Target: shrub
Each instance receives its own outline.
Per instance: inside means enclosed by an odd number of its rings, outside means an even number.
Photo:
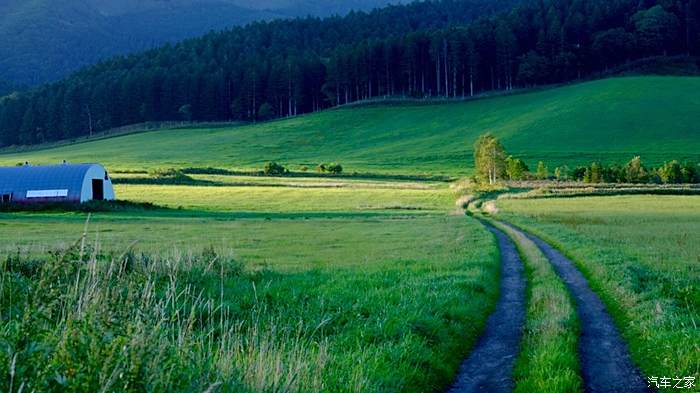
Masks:
[[[566,181],[570,179],[571,173],[570,169],[567,165],[563,165],[565,166],[555,168],[555,170],[554,174],[557,181]]]
[[[545,165],[542,161],[539,161],[537,167],[536,176],[538,180],[546,180],[549,176],[548,168]]]
[[[342,165],[336,163],[332,163],[328,164],[326,163],[322,163],[317,166],[316,171],[320,173],[324,173],[339,174],[343,172],[343,168]]]
[[[506,174],[510,180],[523,180],[526,176],[529,169],[523,160],[516,158],[512,156],[508,156],[505,161],[506,169]]]
[[[288,171],[285,167],[280,164],[276,162],[270,162],[266,163],[263,170],[264,174],[269,175],[283,175],[287,173],[288,173]]]
[[[682,168],[678,161],[674,160],[673,161],[665,163],[658,171],[660,178],[663,183],[681,183],[683,180]]]
[[[343,172],[343,168],[340,164],[334,163],[332,163],[327,166],[327,172],[334,174],[340,174]]]

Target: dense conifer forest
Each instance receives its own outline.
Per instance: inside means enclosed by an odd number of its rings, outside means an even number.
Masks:
[[[640,59],[671,56],[696,56],[700,50],[699,28],[700,1],[696,0],[458,0],[441,0],[389,7],[369,13],[352,13],[345,17],[296,19],[256,23],[126,57],[119,57],[85,69],[61,81],[0,99],[0,145],[32,144],[86,135],[119,126],[147,121],[214,121],[231,120],[258,121],[297,115],[374,97],[467,97],[485,92],[565,82],[596,75]]]

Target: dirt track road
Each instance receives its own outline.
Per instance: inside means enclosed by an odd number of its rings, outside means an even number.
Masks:
[[[497,229],[487,225],[488,229],[496,236],[501,255],[501,278],[499,299],[495,309],[488,319],[486,329],[469,356],[460,367],[460,371],[453,386],[447,391],[450,393],[485,392],[510,392],[513,388],[512,373],[515,361],[517,357],[525,320],[526,284],[523,264],[514,244],[504,233]]]
[[[563,281],[575,302],[581,330],[578,346],[579,359],[585,392],[598,393],[643,393],[652,392],[642,374],[632,361],[626,344],[601,300],[591,288],[583,275],[568,258],[540,238],[510,226],[515,230],[524,234],[536,244],[552,265],[559,278]],[[484,222],[488,230],[496,236],[501,255],[501,272],[500,295],[495,311],[489,317],[485,331],[468,357],[462,364],[455,382],[447,393],[484,392],[512,392],[514,385],[512,375],[514,363],[517,358],[525,321],[526,299],[525,291],[527,283],[524,274],[524,267],[513,241],[501,231]]]
[[[582,273],[575,267],[574,263],[553,247],[539,238],[526,233],[529,238],[537,245],[552,264],[556,272],[566,285],[575,301],[581,326],[581,335],[578,346],[585,392],[633,393],[640,392],[651,392],[640,371],[632,362],[627,345],[620,334],[606,308],[600,299],[590,287]]]

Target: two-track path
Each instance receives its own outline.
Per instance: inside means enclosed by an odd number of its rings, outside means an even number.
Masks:
[[[519,350],[519,344],[524,330],[526,299],[526,280],[524,272],[524,267],[514,243],[504,233],[486,223],[487,227],[496,237],[500,251],[501,263],[500,290],[499,298],[495,309],[488,319],[485,331],[476,344],[470,355],[462,364],[457,378],[454,385],[447,391],[451,393],[474,392],[509,392],[513,390],[512,372]]]
[[[641,373],[632,361],[626,344],[601,300],[590,287],[584,276],[568,258],[543,240],[531,234],[522,232],[537,245],[553,266],[559,278],[563,281],[575,302],[581,327],[578,349],[585,392],[636,393],[651,392]],[[523,276],[523,266],[514,244],[504,233],[485,223],[488,230],[495,234],[501,253],[502,272],[500,288],[500,297],[495,310],[488,320],[485,332],[461,367],[455,383],[448,391],[449,393],[476,392],[510,392],[513,388],[512,373],[514,362],[517,357],[524,323],[526,305],[525,298],[525,280]],[[521,231],[511,226],[516,231]]]
[[[578,349],[584,385],[586,392],[634,393],[651,391],[637,367],[633,364],[626,344],[601,300],[590,287],[585,277],[576,267],[574,263],[553,247],[541,239],[531,234],[524,234],[535,243],[552,264],[555,270],[567,287],[576,303],[577,311],[581,326],[581,335],[579,339]]]

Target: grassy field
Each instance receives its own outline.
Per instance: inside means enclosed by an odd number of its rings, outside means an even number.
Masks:
[[[498,265],[492,238],[475,222],[456,217],[433,217],[296,221],[288,220],[250,220],[226,223],[184,218],[178,224],[138,219],[95,217],[86,244],[101,247],[93,262],[82,263],[74,256],[57,266],[49,262],[37,265],[37,259],[11,258],[5,259],[0,279],[3,338],[0,368],[6,376],[10,365],[16,363],[15,387],[24,381],[28,390],[100,390],[115,369],[122,373],[108,391],[173,390],[201,390],[211,384],[223,383],[224,391],[429,391],[448,384],[462,357],[473,343],[496,296]],[[15,216],[11,221],[18,245],[29,235],[49,246],[80,239],[81,217],[53,217],[33,222]],[[129,273],[115,274],[110,257],[113,245],[126,243],[134,238],[144,240],[143,249],[167,255],[131,253]],[[184,249],[169,248],[176,238],[189,242]],[[202,250],[212,243],[220,258]],[[48,291],[58,301],[50,302],[41,291]],[[142,304],[138,313],[131,305]],[[126,248],[116,247],[116,256]]]
[[[576,262],[609,307],[624,336],[628,340],[633,357],[647,375],[660,376],[694,376],[700,379],[700,335],[698,330],[700,303],[700,197],[688,196],[622,196],[535,200],[498,200],[499,216],[539,235],[559,246]]]
[[[35,151],[0,154],[0,165],[12,165],[26,161],[38,164],[56,163],[66,159],[73,162],[101,162],[111,170],[177,167],[213,167],[260,170],[266,161],[277,160],[295,171],[306,165],[312,169],[321,162],[339,162],[350,172],[460,175],[467,173],[472,165],[472,144],[480,134],[490,131],[501,138],[507,150],[526,159],[533,169],[538,160],[543,160],[548,166],[586,164],[593,160],[625,162],[638,153],[652,165],[671,159],[700,159],[700,146],[694,125],[699,123],[700,79],[689,77],[631,77],[604,80],[518,95],[485,99],[465,103],[355,107],[327,111],[291,119],[231,128],[163,130]]]
[[[260,211],[273,213],[288,212],[325,212],[396,211],[443,212],[454,205],[456,194],[447,188],[426,190],[398,189],[337,188],[333,187],[308,189],[288,187],[269,187],[231,186],[217,187],[142,185],[120,185],[114,188],[120,198],[140,202],[149,202],[168,207],[202,210],[245,212]]]

